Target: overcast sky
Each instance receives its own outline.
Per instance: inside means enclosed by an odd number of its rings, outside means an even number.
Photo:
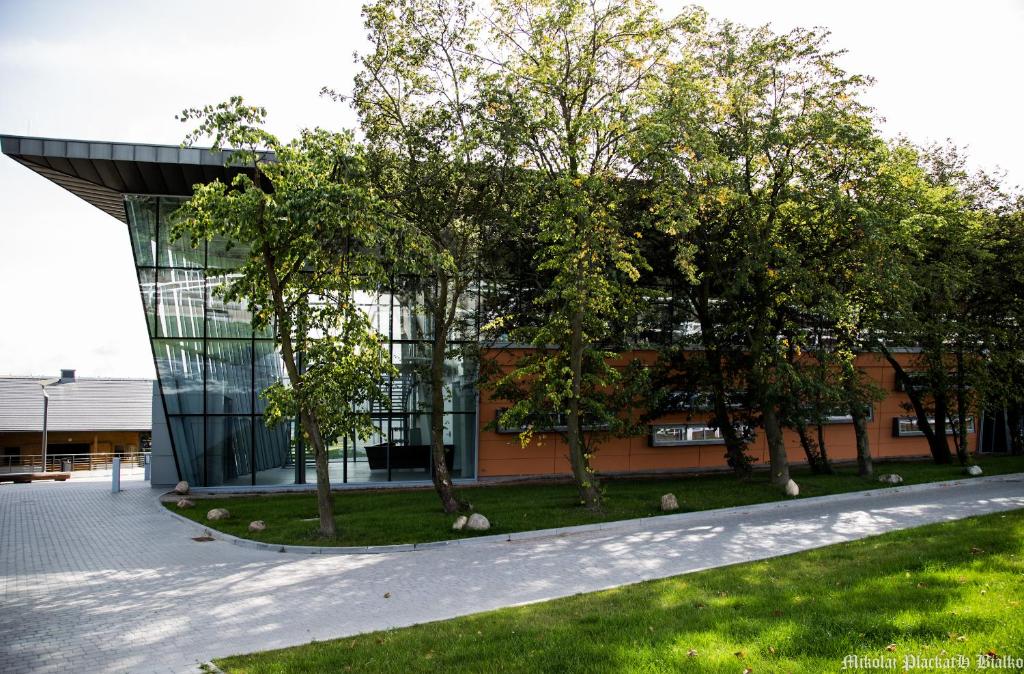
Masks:
[[[0,133],[79,139],[178,144],[185,130],[172,116],[185,106],[216,102],[236,93],[269,108],[272,131],[288,139],[302,126],[346,127],[355,121],[349,108],[319,98],[321,86],[349,89],[354,71],[352,52],[365,44],[357,2],[249,1],[244,3],[176,0],[89,3],[82,1],[21,2],[0,0]],[[845,67],[878,79],[867,100],[886,118],[885,133],[906,135],[919,142],[948,138],[968,147],[977,166],[1003,167],[1014,184],[1024,183],[1024,136],[1022,132],[1024,44],[1024,0],[985,0],[981,2],[862,0],[857,2],[722,0],[704,3],[711,15],[751,24],[771,23],[779,31],[798,26],[825,26],[833,31],[833,47],[848,49]],[[154,376],[126,226],[4,156],[0,159],[0,374],[54,374],[62,367],[77,368],[81,376]],[[686,4],[662,0],[661,5],[670,13]]]

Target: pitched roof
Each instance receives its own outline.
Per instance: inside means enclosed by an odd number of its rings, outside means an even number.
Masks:
[[[148,431],[152,429],[152,409],[153,381],[144,379],[79,378],[73,382],[50,384],[46,389],[49,396],[47,426],[50,431]],[[48,380],[41,377],[0,377],[0,432],[21,431],[41,431],[43,398],[40,383]]]

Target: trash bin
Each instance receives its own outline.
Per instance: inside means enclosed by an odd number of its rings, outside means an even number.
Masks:
[[[71,472],[72,468],[72,460],[69,458],[61,458],[61,472]]]

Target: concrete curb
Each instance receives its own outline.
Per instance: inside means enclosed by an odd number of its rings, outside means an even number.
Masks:
[[[989,482],[1012,482],[1024,480],[1024,472],[987,476],[866,490],[814,497],[799,498],[718,509],[713,509],[565,527],[498,534],[412,544],[344,547],[332,546],[305,546],[265,543],[237,537],[206,526],[172,511],[157,498],[157,507],[171,516],[216,539],[247,548],[272,552],[320,555],[381,554],[437,549],[452,546],[516,542],[545,538],[554,538],[595,531],[626,530],[640,531],[652,524],[685,524],[711,515],[733,517],[775,510],[785,510],[806,505],[842,502],[893,494],[918,493],[953,488],[970,483]]]

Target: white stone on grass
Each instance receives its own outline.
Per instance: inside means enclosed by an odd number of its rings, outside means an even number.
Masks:
[[[983,474],[982,468],[977,465],[971,465],[966,468],[965,471],[966,474],[972,476],[979,476]]]
[[[260,532],[265,531],[267,527],[264,521],[260,520],[250,522],[248,529],[251,532]]]
[[[676,497],[673,493],[670,493],[662,495],[660,503],[661,510],[667,512],[677,510],[680,508]]]
[[[468,530],[481,531],[486,530],[490,528],[490,524],[487,518],[481,514],[477,513],[473,513],[468,519],[465,526]]]
[[[785,484],[785,494],[791,497],[795,497],[799,495],[799,487],[796,482],[791,479]]]
[[[886,474],[879,476],[878,480],[882,483],[893,484],[901,484],[904,480],[900,475],[896,474]]]
[[[207,519],[213,521],[227,519],[230,517],[230,513],[227,509],[223,508],[215,508],[208,511],[207,515]]]
[[[174,493],[181,495],[189,494],[190,488],[188,482],[184,481],[179,481],[173,489]]]
[[[468,519],[465,515],[459,515],[452,525],[452,530],[460,531],[467,525]]]
[[[186,498],[182,498],[177,501],[176,506],[181,509],[194,507],[194,502]]]

